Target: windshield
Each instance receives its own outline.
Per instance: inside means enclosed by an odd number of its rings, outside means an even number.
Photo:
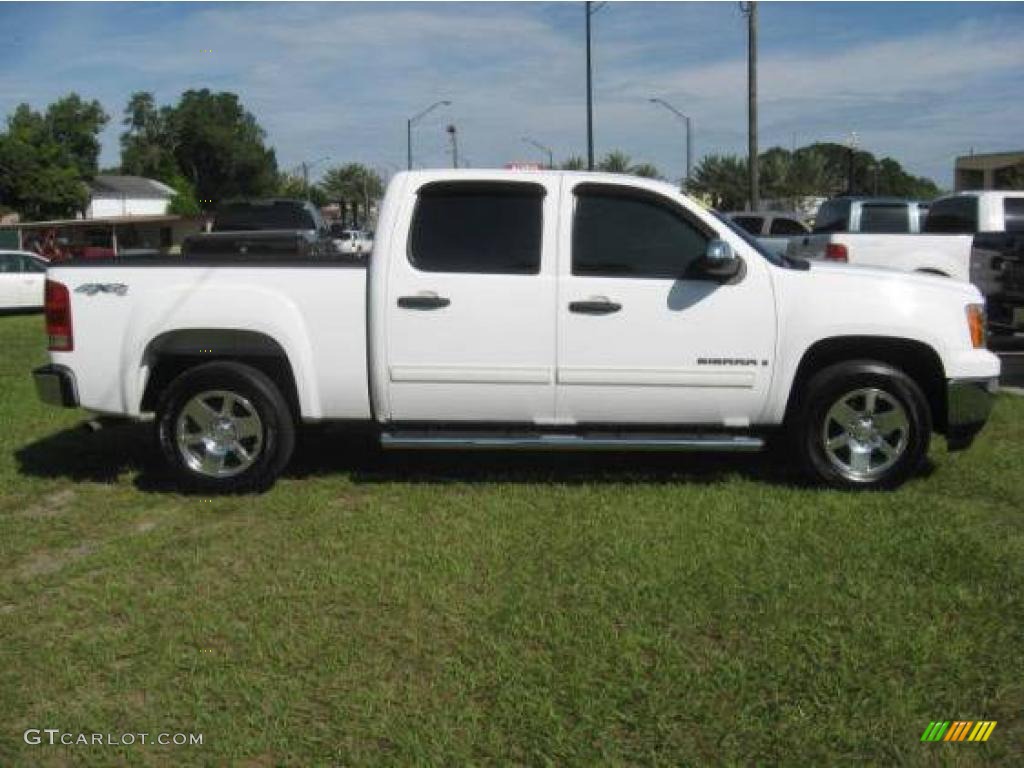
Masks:
[[[724,215],[715,210],[711,213],[722,223],[741,238],[768,261],[778,266],[787,267],[792,266],[792,262],[785,256],[773,253],[767,249],[754,238],[751,234]]]

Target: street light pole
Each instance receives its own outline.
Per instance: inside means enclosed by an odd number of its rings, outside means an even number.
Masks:
[[[755,212],[760,207],[759,190],[759,168],[757,122],[757,19],[758,11],[756,1],[741,3],[741,7],[748,20],[748,153],[750,209]]]
[[[458,168],[458,155],[457,132],[456,126],[453,124],[449,124],[446,130],[450,136],[452,148],[453,168]]]
[[[525,143],[529,144],[546,153],[548,157],[548,169],[554,169],[553,160],[553,153],[550,148],[529,137],[523,137],[522,139]]]
[[[310,199],[309,171],[318,164],[330,159],[330,156],[325,156],[311,162],[307,161],[303,161],[300,163],[303,179],[303,190],[307,200]]]
[[[411,171],[413,166],[412,143],[412,127],[420,120],[435,109],[441,106],[450,106],[452,102],[448,100],[442,100],[436,102],[407,120],[407,168]]]
[[[587,122],[588,170],[594,170],[593,116],[592,62],[591,47],[591,17],[605,6],[605,2],[593,3],[588,0],[585,4],[586,54],[586,78],[587,100]]]
[[[685,124],[686,134],[685,148],[686,146],[685,168],[684,189],[688,189],[692,178],[692,137],[693,135],[691,118],[683,113],[663,99],[655,97],[648,100],[652,103],[660,105],[667,109],[671,112]]]

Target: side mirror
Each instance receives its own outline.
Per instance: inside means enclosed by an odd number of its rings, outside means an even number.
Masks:
[[[729,244],[721,239],[713,239],[708,242],[704,257],[701,264],[702,270],[705,274],[718,278],[725,279],[731,278],[736,275],[740,268],[741,262]]]

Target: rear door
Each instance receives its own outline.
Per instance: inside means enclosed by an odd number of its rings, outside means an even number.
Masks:
[[[549,423],[554,417],[555,317],[555,252],[559,177],[538,176],[536,180],[428,180],[411,189],[395,240],[402,245],[390,255],[386,301],[386,370],[390,420],[400,422],[436,422],[440,421]]]
[[[695,268],[717,230],[711,223],[685,207],[680,199],[630,185],[580,181],[565,190],[560,240],[558,316],[558,416],[561,423],[686,424],[743,427],[756,422],[767,397],[776,333],[774,296],[766,260],[754,251],[745,251],[742,274],[725,284],[706,278]]]

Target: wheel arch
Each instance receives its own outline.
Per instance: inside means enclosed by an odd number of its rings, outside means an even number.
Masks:
[[[140,363],[140,370],[145,381],[140,404],[141,413],[155,410],[161,393],[181,373],[200,364],[218,361],[232,361],[249,365],[267,375],[279,389],[296,419],[301,417],[303,409],[293,366],[284,347],[270,336],[256,330],[216,329],[181,329],[162,333],[151,340],[144,349]]]
[[[784,419],[787,424],[795,412],[800,408],[805,387],[815,373],[834,363],[860,359],[885,363],[904,372],[920,387],[928,402],[935,431],[943,435],[946,428],[946,374],[941,358],[934,348],[923,342],[907,338],[868,336],[838,336],[817,341],[805,351],[797,367],[789,392]]]

